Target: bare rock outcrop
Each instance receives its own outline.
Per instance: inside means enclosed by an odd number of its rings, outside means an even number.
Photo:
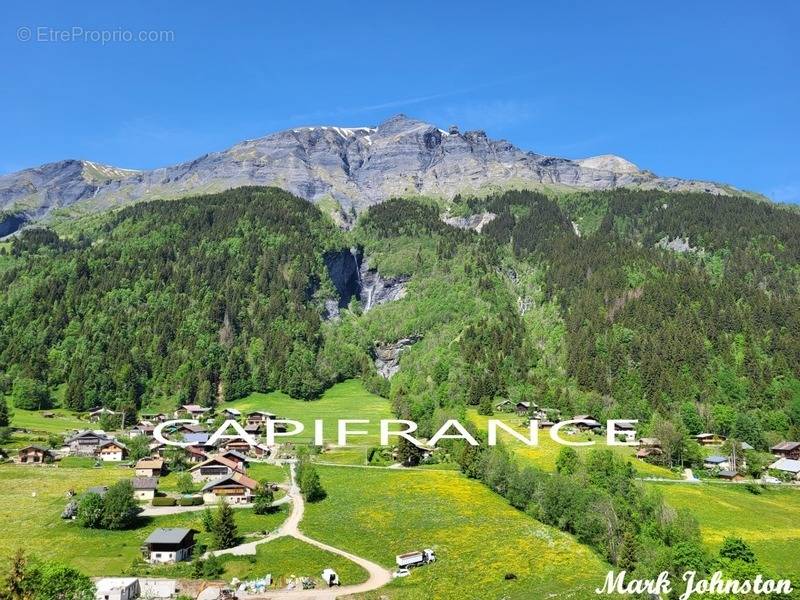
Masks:
[[[376,343],[373,348],[373,353],[374,361],[378,374],[387,379],[389,379],[399,371],[400,367],[399,363],[402,352],[421,339],[421,335],[414,335],[389,343]]]

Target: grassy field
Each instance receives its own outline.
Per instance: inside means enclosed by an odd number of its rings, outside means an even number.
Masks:
[[[247,470],[247,475],[259,482],[266,479],[272,483],[284,483],[288,481],[289,476],[287,467],[262,463],[251,463]],[[166,492],[178,492],[177,486],[178,472],[171,472],[159,479],[159,490]],[[194,492],[200,491],[205,482],[198,482],[194,484]],[[276,499],[285,495],[281,490],[274,495]]]
[[[504,433],[499,433],[499,439],[521,459],[546,471],[555,471],[555,462],[559,452],[563,446],[552,440],[548,430],[539,430],[538,447],[530,447]],[[635,448],[620,446],[613,448],[615,452],[630,459],[636,470],[641,477],[652,477],[672,479],[680,479],[680,476],[665,468],[642,461],[635,458]],[[518,431],[524,435],[528,436],[528,428],[522,425],[523,418],[511,413],[497,413],[494,417],[478,415],[476,409],[469,409],[468,414],[469,419],[481,429],[486,430],[489,419],[498,419],[515,426]],[[600,436],[589,433],[580,433],[574,436],[570,436],[562,432],[562,437],[575,441],[596,441],[596,446],[590,446],[574,447],[580,456],[597,447],[606,446],[605,436]]]
[[[738,536],[750,544],[762,564],[784,574],[800,575],[800,494],[800,490],[771,488],[760,495],[751,494],[743,486],[707,483],[693,485],[661,483],[656,485],[671,506],[689,509],[699,520],[704,541],[712,551],[717,551],[725,536]]]
[[[298,443],[308,443],[313,437],[315,419],[323,419],[325,423],[323,429],[326,443],[336,444],[337,432],[337,420],[350,418],[370,420],[370,425],[351,425],[350,430],[365,429],[370,433],[364,436],[350,436],[347,445],[358,446],[378,445],[379,420],[394,418],[388,400],[367,392],[359,380],[350,380],[335,385],[324,393],[320,399],[306,402],[294,399],[280,392],[262,393],[252,393],[246,398],[222,405],[218,408],[231,407],[236,408],[244,413],[254,410],[265,410],[286,418],[294,419],[303,423],[305,428],[303,433],[290,439]]]
[[[140,553],[141,542],[157,527],[193,527],[202,531],[200,512],[141,520],[141,525],[134,530],[124,531],[107,531],[83,529],[73,522],[61,521],[60,515],[67,501],[65,494],[70,489],[81,492],[92,486],[109,484],[132,475],[128,469],[75,469],[55,467],[26,467],[10,465],[0,465],[0,480],[4,490],[0,497],[0,557],[5,558],[21,546],[34,555],[66,562],[92,576],[121,574]],[[283,507],[279,513],[263,516],[255,515],[250,509],[237,509],[235,513],[240,534],[272,531],[285,519],[287,507]],[[207,534],[199,535],[200,543],[208,543]]]
[[[308,535],[366,557],[390,568],[394,566],[395,554],[428,547],[437,551],[437,563],[414,570],[410,577],[398,580],[369,597],[421,599],[518,598],[587,598],[605,574],[605,565],[596,555],[569,536],[540,523],[511,507],[501,498],[482,485],[455,473],[437,471],[370,469],[319,466],[318,470],[329,497],[319,503],[307,505],[301,528]],[[505,574],[515,574],[516,579],[506,581]]]
[[[62,433],[69,430],[76,429],[84,429],[91,428],[92,424],[85,420],[80,419],[72,412],[62,409],[55,409],[48,411],[29,411],[16,408],[13,408],[13,415],[11,423],[12,427],[35,432],[52,433]],[[45,418],[42,412],[50,412],[55,415],[51,418]]]
[[[260,578],[270,573],[277,588],[283,587],[288,579],[298,577],[315,577],[321,584],[321,573],[326,568],[333,568],[338,574],[343,585],[361,583],[367,579],[367,573],[361,567],[342,557],[315,547],[293,538],[285,537],[258,546],[256,557],[224,557],[225,578],[229,580],[234,577],[244,580]]]

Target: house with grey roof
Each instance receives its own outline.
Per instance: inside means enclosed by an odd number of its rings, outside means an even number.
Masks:
[[[144,542],[141,548],[143,556],[147,562],[152,564],[171,563],[190,560],[195,543],[194,537],[197,531],[187,528],[158,528],[152,532]]]
[[[786,458],[782,458],[768,466],[768,469],[772,471],[777,471],[787,475],[796,481],[800,481],[800,460],[795,460]]]
[[[705,469],[714,469],[729,470],[731,466],[730,464],[730,460],[728,457],[716,455],[705,457],[703,465]]]
[[[158,477],[144,477],[133,477],[131,481],[134,493],[134,497],[138,500],[145,501],[152,501],[155,495],[158,485]]]

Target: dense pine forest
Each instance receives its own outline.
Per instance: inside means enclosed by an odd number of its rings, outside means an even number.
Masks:
[[[734,436],[759,448],[800,431],[800,214],[746,198],[624,190],[552,196],[524,190],[482,197],[458,197],[448,204],[426,199],[396,199],[375,206],[361,215],[353,231],[342,231],[315,206],[272,188],[242,188],[210,196],[137,205],[112,214],[67,239],[47,230],[27,230],[0,252],[0,391],[11,393],[15,385],[51,389],[65,384],[64,405],[80,410],[98,405],[138,408],[156,401],[210,405],[258,391],[277,389],[310,400],[334,382],[361,375],[370,388],[390,398],[398,415],[421,421],[423,434],[471,404],[488,411],[498,398],[525,399],[568,415],[587,412],[602,418],[638,418],[651,424],[666,421],[689,434],[709,430]],[[355,298],[337,298],[344,307],[336,319],[326,319],[324,304],[337,293],[324,259],[328,252],[350,252],[353,248],[384,276],[408,276],[406,298],[364,310]],[[408,337],[417,341],[402,353],[401,369],[390,381],[377,376],[373,363],[375,345]],[[443,212],[463,216],[485,212],[496,215],[479,233],[446,225]]]

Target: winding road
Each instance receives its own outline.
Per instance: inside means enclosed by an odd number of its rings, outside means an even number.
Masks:
[[[255,594],[242,595],[247,600],[307,600],[331,600],[348,595],[368,592],[384,586],[392,580],[391,572],[378,564],[343,550],[334,547],[304,535],[298,527],[303,517],[305,504],[296,482],[295,471],[295,464],[291,464],[291,480],[285,502],[292,501],[292,510],[289,516],[279,528],[264,538],[223,550],[210,552],[216,556],[228,554],[240,556],[256,554],[258,546],[284,536],[292,537],[318,548],[343,557],[361,566],[369,575],[368,580],[360,584],[339,587],[308,590],[278,590]]]

